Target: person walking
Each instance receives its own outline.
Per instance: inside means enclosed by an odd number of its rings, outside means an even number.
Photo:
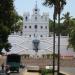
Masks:
[[[4,64],[1,65],[2,69],[3,71],[4,69]]]

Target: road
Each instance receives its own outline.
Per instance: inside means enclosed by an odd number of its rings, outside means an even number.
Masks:
[[[61,72],[63,72],[67,74],[68,75],[75,75],[75,67],[61,67]]]
[[[25,69],[20,69],[19,73],[15,72],[11,73],[10,75],[23,75],[23,73]]]
[[[37,72],[27,72],[27,69],[25,67],[24,69],[20,69],[20,72],[19,73],[15,72],[10,74],[11,75],[41,75]],[[0,69],[1,71],[1,66]]]
[[[75,75],[75,67],[61,67],[60,70],[61,72],[66,74],[69,75]],[[11,75],[41,75],[37,72],[27,72],[26,68],[22,69],[21,68],[19,73],[15,72],[10,74]],[[0,69],[1,71],[1,66]]]

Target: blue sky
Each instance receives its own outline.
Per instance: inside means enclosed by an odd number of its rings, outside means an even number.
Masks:
[[[24,12],[28,12],[32,13],[32,9],[34,8],[36,1],[36,0],[15,0],[14,3],[15,8],[20,15],[23,15]],[[61,14],[62,17],[62,14],[67,13],[65,12],[69,11],[71,16],[75,17],[75,0],[67,0],[67,4],[64,9],[62,13]],[[53,8],[46,7],[42,5],[42,4],[44,0],[37,0],[37,3],[39,10],[40,8],[40,13],[44,12],[48,12],[49,14],[49,16],[52,20],[53,12]]]

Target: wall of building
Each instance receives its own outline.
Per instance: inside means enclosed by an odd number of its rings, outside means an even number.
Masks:
[[[9,38],[10,39],[8,39],[12,46],[11,51],[8,53],[17,53],[23,55],[23,54],[27,54],[31,56],[32,57],[36,55],[36,53],[33,49],[33,42],[32,44],[33,38],[29,37],[30,38],[26,38],[25,36],[14,35],[10,35]],[[39,47],[39,51],[38,49],[37,55],[41,57],[43,54],[52,54],[53,52],[53,37],[42,37],[38,40],[40,40]],[[67,47],[68,45],[68,37],[67,36],[65,37],[61,36],[60,43],[60,50],[61,56],[74,56],[75,54],[73,51],[73,49],[71,48],[68,49]],[[55,48],[57,54],[58,48],[58,37],[56,37],[56,48],[55,46],[56,50]]]

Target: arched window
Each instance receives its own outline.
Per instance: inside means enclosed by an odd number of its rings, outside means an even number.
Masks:
[[[35,14],[37,14],[37,9],[35,9]]]
[[[44,26],[41,26],[41,30],[43,27]]]
[[[27,28],[27,26],[24,27]]]
[[[25,18],[26,22],[28,19],[27,15]]]
[[[31,28],[31,26],[28,27]]]
[[[40,35],[40,37],[43,37],[43,35]]]
[[[37,25],[35,25],[35,29],[37,29]]]
[[[45,26],[45,29],[47,29],[47,26]]]
[[[37,11],[37,9],[34,10]]]

